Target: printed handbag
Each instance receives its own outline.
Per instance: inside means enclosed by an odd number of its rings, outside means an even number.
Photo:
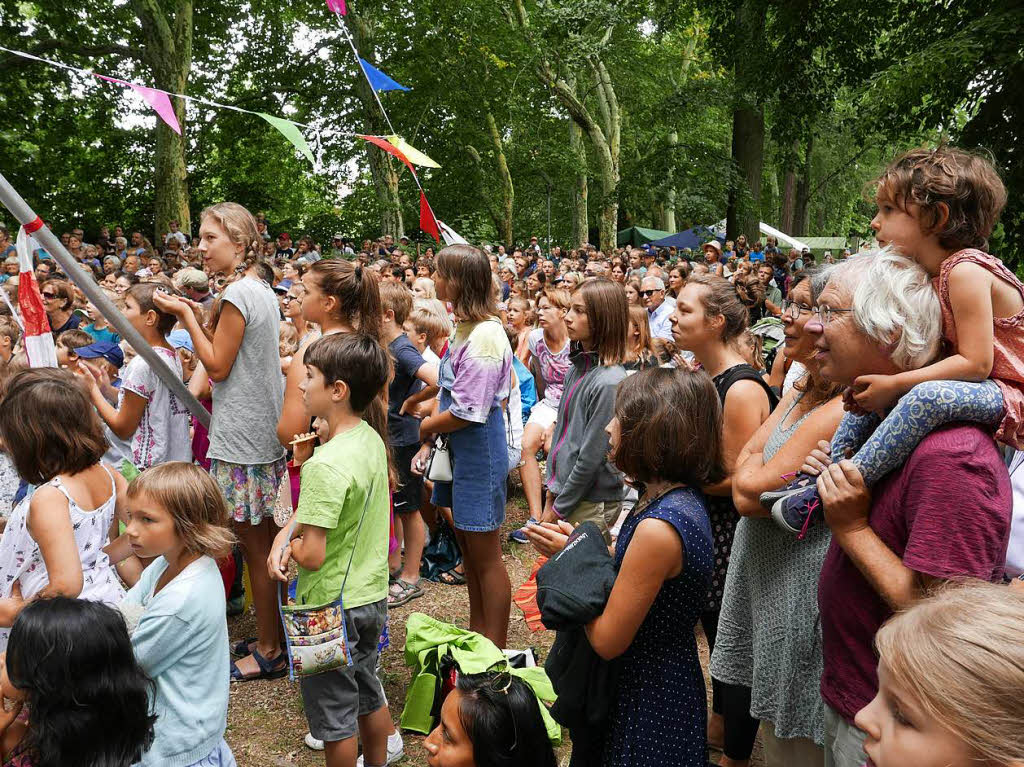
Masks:
[[[433,482],[451,482],[453,478],[451,459],[447,437],[443,435],[438,435],[435,440],[435,444],[429,455],[425,475],[427,479]]]
[[[289,678],[293,681],[298,677],[310,676],[333,670],[353,663],[348,641],[343,600],[344,589],[350,571],[363,521],[374,496],[374,486],[372,482],[357,527],[352,550],[338,598],[328,603],[319,605],[299,605],[294,603],[296,580],[289,583],[285,593],[285,585],[281,584],[281,598],[279,602],[279,611],[284,629],[289,665]]]

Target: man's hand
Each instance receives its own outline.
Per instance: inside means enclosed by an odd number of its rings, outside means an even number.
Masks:
[[[834,535],[839,536],[856,532],[868,528],[868,517],[871,505],[871,494],[865,485],[861,473],[850,460],[843,460],[836,464],[831,464],[818,476],[817,487],[823,504],[824,516]]]

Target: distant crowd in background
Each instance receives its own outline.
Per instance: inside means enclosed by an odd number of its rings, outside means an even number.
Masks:
[[[875,248],[821,257],[766,241],[711,239],[699,249],[559,247],[454,244],[437,250],[388,236],[356,245],[338,232],[328,247],[268,230],[264,219],[229,201],[203,210],[196,238],[171,225],[156,249],[140,232],[74,230],[61,236],[77,270],[67,275],[49,252],[35,250],[34,267],[62,369],[29,369],[18,319],[18,262],[5,230],[0,336],[0,648],[8,650],[0,678],[2,767],[80,763],[68,754],[95,753],[88,764],[190,767],[235,764],[225,737],[229,684],[298,676],[311,749],[323,749],[328,767],[380,767],[401,758],[405,747],[378,675],[390,617],[425,594],[424,579],[468,591],[468,627],[414,614],[406,618],[406,660],[414,665],[401,728],[424,733],[430,767],[556,765],[551,743],[568,730],[574,765],[748,767],[759,737],[768,767],[1021,767],[1024,759],[1024,364],[1024,284],[986,249],[1007,195],[994,167],[978,155],[942,146],[905,153],[883,170],[876,182]],[[558,631],[541,675],[512,668],[505,656],[514,591],[501,549],[507,542],[534,548],[538,564],[513,599],[531,627]],[[82,292],[83,277],[96,283],[134,332],[167,366],[153,368]],[[225,615],[243,610],[242,560],[257,630],[229,642]],[[503,533],[511,475],[520,476],[529,516]],[[208,429],[175,394],[178,377],[212,418]],[[711,650],[706,664],[698,651],[697,625]],[[454,682],[447,669],[452,656],[464,664]],[[344,641],[347,663],[328,664]]]

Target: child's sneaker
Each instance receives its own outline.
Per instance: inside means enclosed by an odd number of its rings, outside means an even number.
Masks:
[[[776,523],[785,529],[797,535],[799,539],[803,539],[810,526],[824,520],[822,503],[818,494],[816,483],[805,485],[802,489],[778,499],[771,509],[771,514]]]
[[[509,538],[513,543],[522,544],[528,544],[529,540],[526,534],[526,528],[530,525],[535,525],[539,523],[534,518],[528,518],[527,523],[521,528],[515,530],[509,534]]]
[[[388,738],[387,745],[387,757],[386,764],[389,765],[401,759],[404,755],[404,743],[400,732],[396,729]],[[305,744],[311,749],[320,751],[324,750],[324,742],[313,737],[312,734],[307,732],[305,739]],[[356,767],[363,767],[364,761],[361,753],[356,762]]]
[[[763,508],[767,510],[771,510],[779,500],[795,493],[802,491],[808,486],[815,486],[817,477],[801,472],[797,472],[791,475],[782,475],[783,480],[792,475],[792,479],[783,487],[760,494],[759,501]]]

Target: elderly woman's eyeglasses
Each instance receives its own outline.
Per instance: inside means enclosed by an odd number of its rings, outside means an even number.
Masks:
[[[817,317],[823,325],[828,325],[834,319],[836,314],[841,313],[851,313],[855,310],[851,308],[837,308],[826,306],[816,306],[811,310],[813,315]]]
[[[796,321],[804,312],[813,312],[814,308],[806,304],[798,302],[794,302],[787,299],[783,299],[781,307],[782,313]]]

